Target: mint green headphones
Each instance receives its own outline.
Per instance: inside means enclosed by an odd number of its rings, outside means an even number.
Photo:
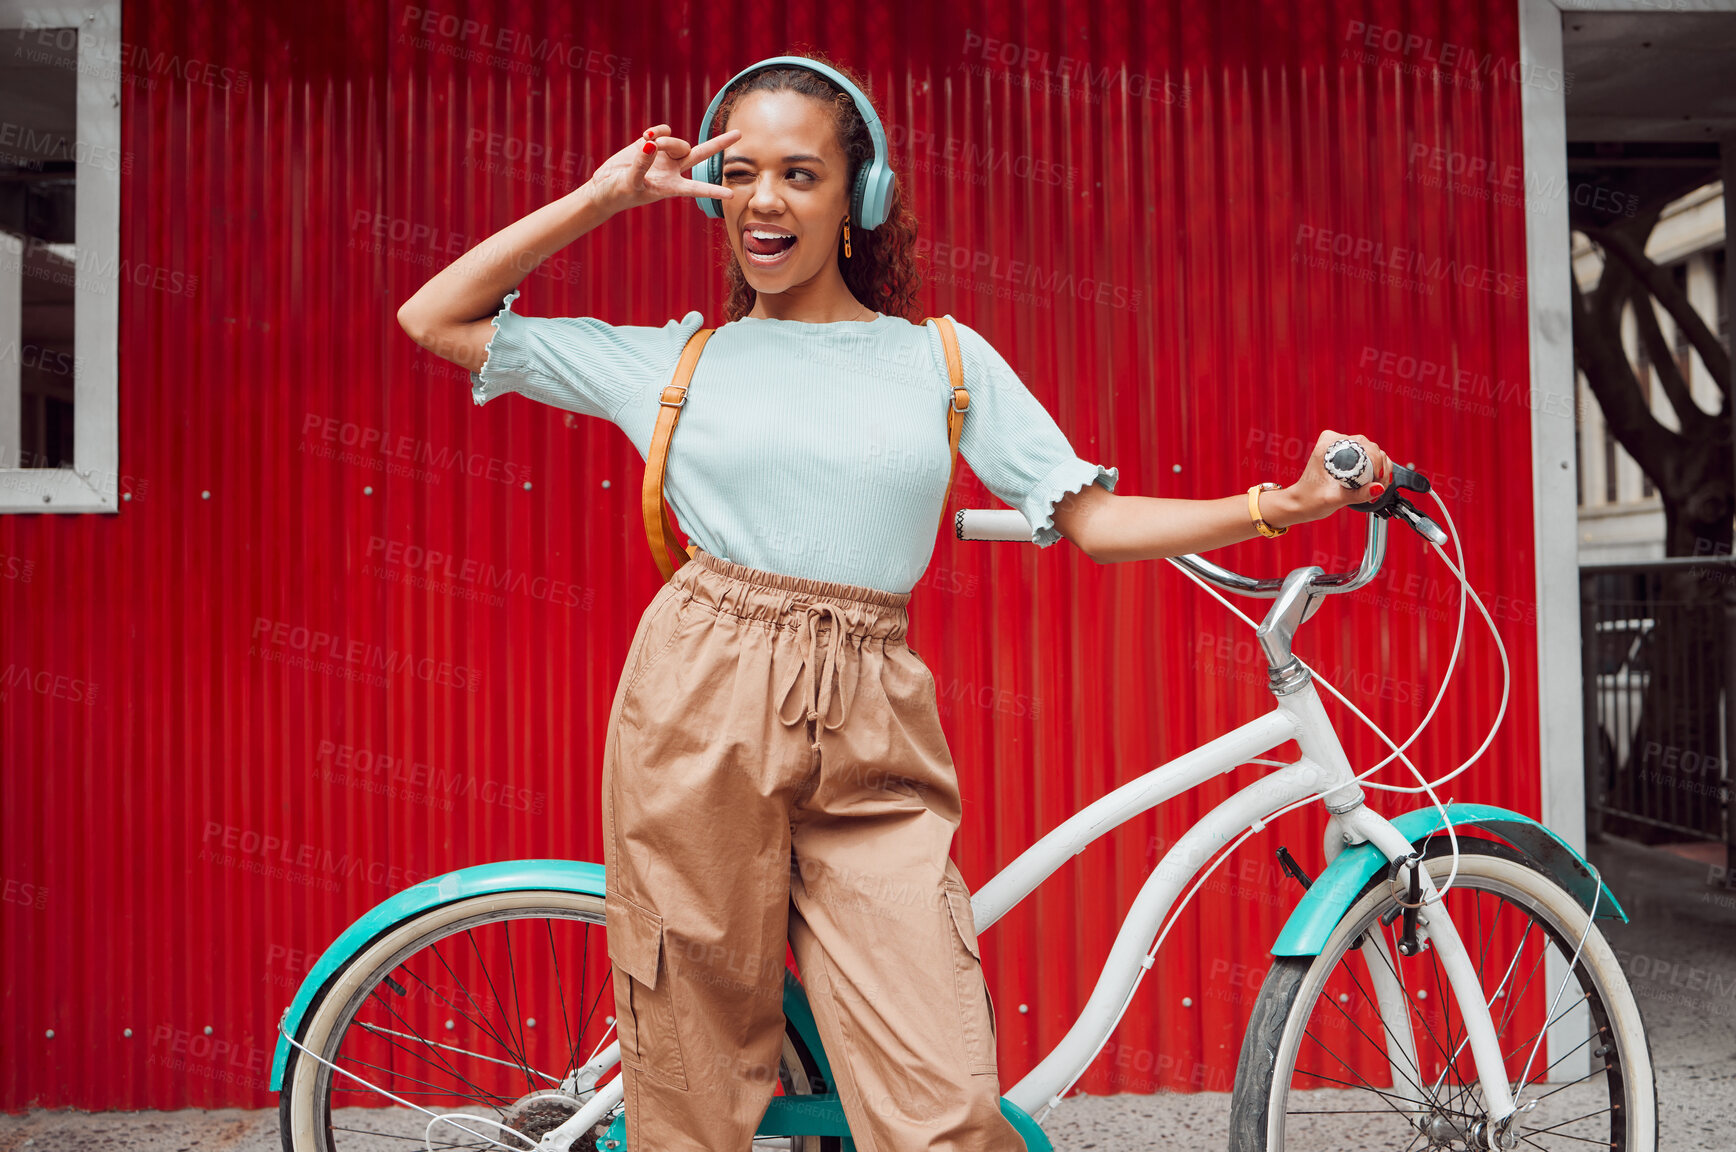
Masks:
[[[874,148],[873,159],[861,166],[850,199],[851,225],[872,231],[887,219],[894,175],[888,161],[886,139],[880,120],[866,96],[838,71],[820,62],[801,56],[777,56],[760,61],[739,72],[722,87],[710,103],[700,127],[698,140],[710,139],[713,119],[726,93],[742,77],[770,66],[788,64],[803,67],[831,81],[852,98],[866,125]],[[722,152],[700,162],[695,178],[707,183],[722,184]],[[708,217],[722,219],[721,201],[714,197],[698,197],[697,204]]]

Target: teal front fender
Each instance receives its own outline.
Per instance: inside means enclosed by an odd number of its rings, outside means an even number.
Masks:
[[[281,1021],[270,1080],[270,1090],[280,1092],[291,1046],[287,1037],[300,1036],[303,1020],[313,1000],[352,958],[383,932],[404,920],[438,906],[475,896],[527,890],[562,891],[604,897],[604,866],[595,863],[548,859],[505,861],[464,868],[425,880],[386,899],[349,926],[328,948],[307,975]]]
[[[1448,804],[1447,809],[1454,829],[1479,828],[1509,843],[1555,879],[1589,911],[1596,907],[1596,918],[1628,918],[1612,893],[1577,851],[1534,819],[1502,808],[1478,804]],[[1271,950],[1274,956],[1317,956],[1331,932],[1376,873],[1386,866],[1387,860],[1372,843],[1364,843],[1342,851],[1303,896]],[[1440,810],[1432,807],[1412,811],[1392,819],[1393,826],[1414,845],[1445,827]]]

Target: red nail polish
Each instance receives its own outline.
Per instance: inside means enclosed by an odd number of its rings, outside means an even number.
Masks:
[[[644,139],[648,141],[654,140],[654,129],[648,128],[644,135]]]
[[[657,151],[656,145],[647,139],[643,146],[643,152],[647,154]]]
[[[1380,497],[1385,492],[1385,485],[1377,482],[1371,486],[1371,495],[1376,498]]]

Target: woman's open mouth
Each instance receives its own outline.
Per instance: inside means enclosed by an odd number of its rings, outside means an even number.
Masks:
[[[776,266],[786,261],[797,242],[797,237],[783,229],[753,226],[742,230],[744,254],[752,265],[763,267]]]

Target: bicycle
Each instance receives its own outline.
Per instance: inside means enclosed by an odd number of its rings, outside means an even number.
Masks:
[[[1082,1012],[1058,1044],[1002,1096],[1002,1110],[1033,1151],[1052,1147],[1040,1124],[1102,1050],[1180,911],[1233,849],[1279,814],[1319,800],[1326,808],[1326,869],[1313,879],[1279,853],[1304,892],[1279,938],[1247,1027],[1231,1100],[1232,1150],[1362,1146],[1482,1149],[1583,1147],[1587,1142],[1637,1152],[1656,1148],[1656,1087],[1648,1040],[1633,993],[1594,921],[1626,915],[1592,866],[1533,818],[1481,804],[1441,804],[1432,789],[1469,765],[1419,788],[1368,787],[1426,793],[1433,803],[1387,820],[1369,807],[1363,780],[1404,750],[1381,732],[1393,755],[1359,774],[1348,761],[1308,669],[1291,651],[1296,631],[1328,597],[1365,587],[1383,565],[1389,520],[1400,519],[1440,549],[1448,536],[1401,495],[1430,492],[1426,477],[1396,466],[1391,488],[1359,509],[1370,513],[1362,563],[1349,573],[1302,566],[1280,579],[1254,579],[1191,555],[1173,561],[1223,603],[1218,590],[1274,601],[1256,630],[1275,704],[1270,711],[1112,790],[1049,831],[973,894],[977,929],[989,928],[1067,860],[1125,821],[1245,763],[1275,766],[1202,817],[1159,861],[1128,911]],[[604,869],[595,863],[528,859],[461,869],[403,890],[364,915],[324,952],[282,1018],[272,1072],[288,1152],[336,1152],[415,1141],[437,1146],[622,1152],[625,1142],[618,1040],[611,1042],[613,995],[603,927]],[[784,971],[785,1047],[755,1146],[818,1152],[855,1147],[798,974]],[[1030,526],[1017,510],[963,510],[954,521],[959,539],[1030,539]],[[1291,739],[1302,754],[1287,764],[1258,757]],[[1462,568],[1452,569],[1495,633]]]

